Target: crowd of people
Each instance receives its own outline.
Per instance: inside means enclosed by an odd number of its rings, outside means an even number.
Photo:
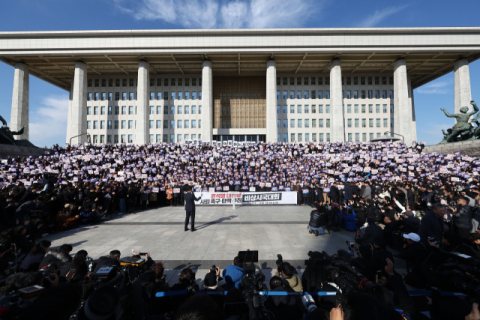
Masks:
[[[2,160],[0,167],[0,279],[3,283],[4,298],[26,287],[37,286],[48,289],[37,300],[48,306],[48,299],[70,299],[64,309],[78,309],[81,301],[85,318],[99,307],[92,301],[96,295],[112,295],[129,293],[134,302],[126,308],[120,296],[121,306],[146,319],[161,319],[175,317],[179,319],[198,319],[179,316],[187,310],[209,306],[217,311],[208,319],[245,319],[242,307],[234,307],[234,303],[243,303],[244,276],[243,261],[239,258],[221,273],[213,268],[201,287],[208,290],[228,290],[227,297],[178,296],[155,298],[152,292],[185,290],[189,292],[197,285],[191,269],[182,270],[178,283],[170,288],[163,278],[163,265],[148,256],[135,255],[135,259],[145,258],[145,265],[126,270],[120,266],[120,252],[114,250],[101,261],[89,262],[88,253],[82,249],[71,257],[72,246],[66,245],[54,250],[48,240],[41,240],[44,235],[99,222],[152,207],[184,205],[184,191],[193,188],[195,192],[226,192],[230,191],[293,192],[297,193],[297,205],[314,206],[308,228],[316,234],[344,229],[352,232],[352,244],[347,252],[338,253],[371,281],[392,288],[401,286],[391,265],[396,259],[407,260],[409,271],[404,281],[417,288],[440,286],[437,270],[453,254],[467,260],[464,264],[474,265],[469,275],[478,275],[473,262],[480,258],[480,181],[478,175],[480,160],[460,153],[448,155],[422,153],[422,145],[407,147],[404,143],[381,142],[377,143],[343,143],[311,144],[261,143],[236,146],[215,146],[204,144],[94,145],[54,147],[50,153],[38,158],[11,158]],[[309,308],[294,296],[268,297],[264,306],[278,319],[300,319],[305,313],[320,318],[319,311],[308,313]],[[296,269],[282,263],[269,284],[269,290],[308,291],[308,281],[295,275]],[[105,281],[97,272],[105,266],[114,266],[120,277]],[[314,298],[314,304],[324,311],[325,300]],[[345,305],[339,310],[330,305],[333,314],[347,313]],[[42,308],[40,302],[33,302],[34,310]],[[97,285],[104,282],[116,285],[114,291],[111,286]],[[422,319],[411,306],[407,306],[418,319]],[[350,319],[362,319],[351,315]]]

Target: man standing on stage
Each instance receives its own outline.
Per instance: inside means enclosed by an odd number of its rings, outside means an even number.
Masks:
[[[203,195],[203,192],[199,198],[195,197],[195,196],[192,192],[192,187],[188,185],[185,193],[184,196],[186,215],[184,232],[190,230],[187,228],[190,217],[191,217],[191,231],[193,232],[197,230],[194,228],[195,216],[195,201],[196,201],[200,200]]]

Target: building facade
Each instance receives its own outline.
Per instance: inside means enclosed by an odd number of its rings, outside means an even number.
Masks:
[[[12,131],[28,123],[28,77],[32,74],[70,92],[66,143],[82,143],[89,139],[94,143],[143,143],[182,142],[195,139],[223,141],[227,140],[242,141],[326,142],[347,141],[367,142],[385,133],[399,135],[408,144],[416,140],[416,122],[413,89],[450,72],[455,71],[455,111],[470,104],[471,96],[468,64],[480,57],[480,28],[380,28],[372,29],[163,30],[91,31],[59,32],[0,32],[0,59],[15,67],[11,115]],[[28,131],[18,138],[28,138]]]

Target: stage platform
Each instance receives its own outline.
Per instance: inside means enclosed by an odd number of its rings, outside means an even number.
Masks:
[[[267,281],[275,271],[277,254],[281,254],[284,260],[296,267],[300,274],[305,267],[304,260],[308,259],[308,251],[325,251],[330,254],[336,253],[338,249],[346,249],[346,241],[353,241],[355,233],[344,230],[316,237],[308,232],[307,227],[312,207],[305,206],[237,206],[235,210],[230,206],[197,206],[196,217],[196,232],[184,232],[185,207],[168,207],[143,211],[118,217],[106,222],[73,230],[50,235],[44,238],[52,241],[52,248],[68,242],[74,247],[72,254],[81,249],[85,249],[92,258],[97,259],[115,249],[120,250],[122,257],[132,256],[131,250],[150,252],[153,259],[164,263],[170,284],[177,282],[179,271],[187,266],[197,271],[197,280],[203,281],[204,275],[213,264],[223,269],[229,265],[240,250],[259,250],[259,265],[267,276]]]

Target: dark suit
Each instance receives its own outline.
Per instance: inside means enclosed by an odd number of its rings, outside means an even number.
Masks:
[[[195,201],[197,201],[201,199],[201,197],[195,197],[195,195],[191,192],[189,192],[184,194],[185,207],[186,213],[185,226],[185,230],[187,229],[188,223],[191,216],[191,230],[194,230],[195,212]]]

